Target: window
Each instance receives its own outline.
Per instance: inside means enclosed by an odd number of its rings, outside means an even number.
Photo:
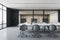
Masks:
[[[6,15],[7,17],[6,12],[6,7],[0,4],[0,29],[4,28],[5,26],[6,28]]]
[[[24,17],[22,20],[21,18],[21,23],[27,22],[26,21],[26,19]]]
[[[0,24],[2,24],[2,10],[0,10]]]
[[[0,5],[0,9],[2,9],[2,5]]]
[[[6,27],[6,12],[7,11],[3,10],[3,27]]]
[[[2,29],[2,10],[0,8],[0,29]]]
[[[6,16],[7,16],[6,13],[6,8],[7,7],[3,6],[3,28],[7,27],[6,26],[6,22],[7,24],[6,19],[7,19]]]
[[[6,23],[6,11],[3,11],[3,23]]]
[[[7,7],[3,6],[3,10],[6,10],[6,8]]]

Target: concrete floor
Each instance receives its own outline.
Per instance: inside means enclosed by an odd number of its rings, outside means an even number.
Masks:
[[[0,40],[60,40],[60,36],[56,38],[48,37],[35,38],[24,38],[18,37],[19,33],[19,27],[8,27],[10,28],[6,28],[2,30],[0,30]],[[57,32],[57,34],[58,34],[58,33]],[[59,35],[60,35],[60,34],[59,33]]]

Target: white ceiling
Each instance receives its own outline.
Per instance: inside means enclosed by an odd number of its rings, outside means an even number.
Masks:
[[[21,9],[60,9],[60,0],[0,0],[0,3],[10,8]]]

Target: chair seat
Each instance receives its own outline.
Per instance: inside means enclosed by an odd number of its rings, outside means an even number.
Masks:
[[[33,25],[32,28],[32,30],[39,31],[40,30],[40,26],[38,25]]]
[[[20,28],[20,30],[24,31],[28,29],[27,27],[29,26],[25,25],[21,25]]]

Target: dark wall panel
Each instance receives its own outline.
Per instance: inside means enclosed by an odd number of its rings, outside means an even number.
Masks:
[[[17,26],[18,24],[18,20],[19,22],[18,17],[19,11],[15,9],[13,9],[7,8],[7,27]]]
[[[58,12],[58,22],[60,22],[60,9]]]

